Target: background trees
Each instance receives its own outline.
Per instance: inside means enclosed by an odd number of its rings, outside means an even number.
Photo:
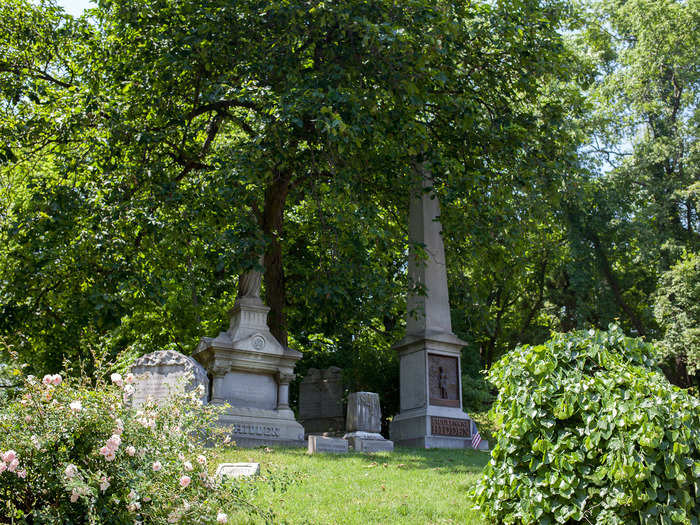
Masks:
[[[273,333],[307,353],[298,370],[333,364],[345,367],[351,387],[382,391],[391,414],[398,382],[391,344],[400,338],[405,286],[407,170],[419,156],[429,157],[435,167],[436,190],[442,203],[455,331],[466,340],[465,367],[473,377],[519,343],[540,343],[552,329],[603,327],[615,319],[630,333],[659,339],[669,325],[652,314],[660,276],[682,256],[698,250],[697,183],[697,2],[630,2],[588,6],[578,11],[566,2],[506,1],[493,3],[433,2],[201,2],[103,1],[89,16],[75,21],[47,2],[38,6],[17,0],[3,4],[0,55],[2,204],[0,220],[0,333],[39,371],[56,368],[64,358],[85,359],[96,346],[121,359],[165,347],[190,352],[200,337],[225,328],[238,273],[261,262]],[[684,359],[673,359],[667,370],[680,384],[691,384]]]

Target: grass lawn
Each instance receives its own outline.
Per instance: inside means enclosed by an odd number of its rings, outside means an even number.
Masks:
[[[483,523],[471,509],[466,497],[467,492],[488,460],[489,454],[470,450],[426,450],[398,448],[392,453],[332,455],[328,454],[308,455],[304,449],[230,449],[218,453],[218,462],[260,462],[262,477],[241,483],[243,491],[258,507],[274,512],[274,523],[295,525],[300,524],[341,524],[345,525],[390,524],[479,524]],[[229,509],[230,523],[263,523]]]

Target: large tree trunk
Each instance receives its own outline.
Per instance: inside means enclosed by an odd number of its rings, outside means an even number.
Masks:
[[[280,240],[283,228],[284,211],[286,199],[290,189],[291,173],[278,173],[266,188],[264,200],[264,207],[262,215],[262,228],[264,233],[269,236],[271,241],[267,248],[264,258],[264,278],[266,303],[271,308],[268,318],[268,324],[271,332],[282,345],[286,346],[288,342],[285,316],[286,292],[282,253],[282,245]]]
[[[591,231],[589,237],[593,243],[596,254],[599,260],[599,265],[601,270],[613,293],[615,301],[627,316],[636,330],[639,336],[646,336],[646,331],[641,321],[632,308],[626,302],[623,297],[620,283],[615,275],[604,248],[597,234]]]

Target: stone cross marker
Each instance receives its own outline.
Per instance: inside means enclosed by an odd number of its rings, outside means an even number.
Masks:
[[[135,360],[130,369],[136,379],[134,385],[135,391],[132,397],[133,406],[138,406],[149,400],[158,401],[166,399],[177,390],[186,389],[190,390],[203,386],[202,401],[207,402],[208,380],[206,372],[202,366],[193,359],[178,352],[169,350],[150,353]]]
[[[444,247],[441,231],[439,202],[432,190],[431,175],[427,164],[418,164],[415,169],[420,185],[411,197],[409,209],[409,234],[410,248],[408,270],[409,280],[414,286],[408,291],[406,336],[393,347],[399,354],[400,370],[400,413],[393,418],[390,430],[391,438],[399,445],[424,448],[471,448],[471,419],[462,410],[461,368],[460,364],[461,348],[466,344],[452,333]]]
[[[344,437],[356,451],[374,452],[379,451],[393,451],[393,442],[385,439],[380,433],[381,429],[381,410],[378,394],[369,392],[357,392],[349,394],[348,401],[346,424],[347,432]]]

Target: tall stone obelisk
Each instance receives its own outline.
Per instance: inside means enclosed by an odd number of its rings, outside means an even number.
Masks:
[[[411,197],[409,209],[409,238],[410,246],[408,270],[409,283],[406,336],[393,347],[399,354],[400,370],[400,412],[392,421],[390,429],[391,438],[397,445],[425,448],[471,448],[471,433],[474,427],[470,418],[462,409],[461,368],[460,364],[461,348],[466,344],[452,332],[444,248],[441,232],[439,201],[432,191],[432,182],[427,164],[418,164],[415,169],[420,185]],[[415,245],[423,245],[422,250]]]

